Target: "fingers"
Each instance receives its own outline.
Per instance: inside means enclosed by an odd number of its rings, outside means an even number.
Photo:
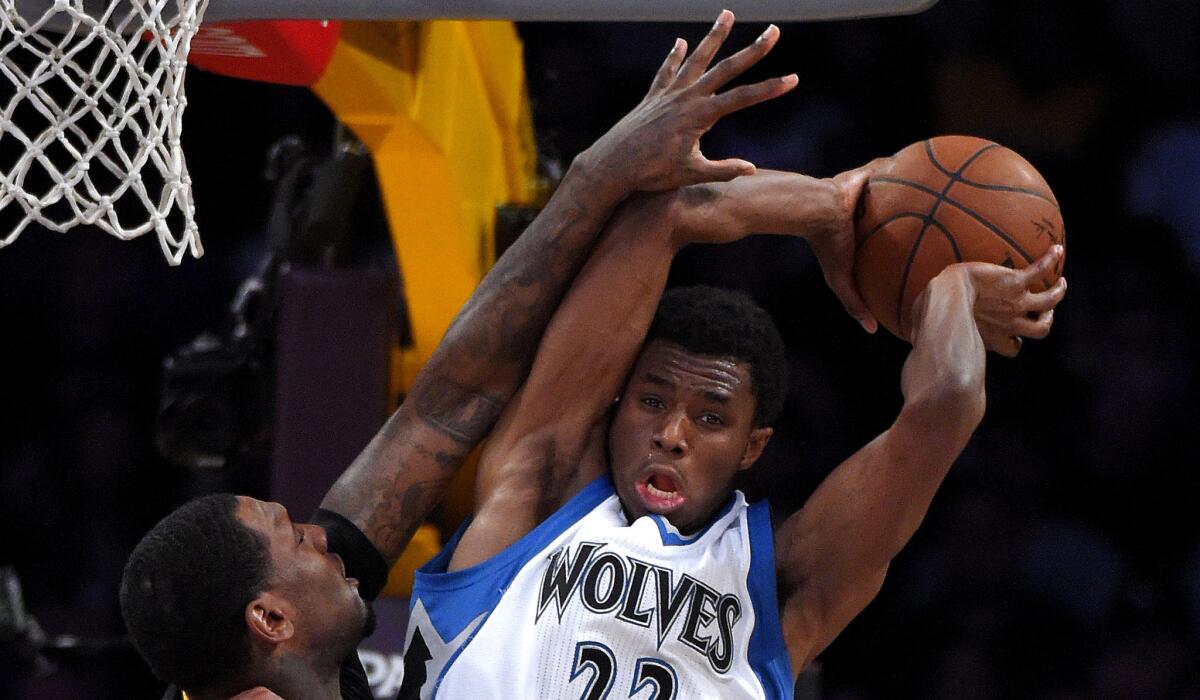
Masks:
[[[747,161],[735,158],[718,161],[710,161],[699,155],[698,160],[690,169],[691,181],[687,184],[695,184],[703,182],[721,182],[728,181],[740,176],[753,175],[756,171],[756,167]]]
[[[1018,336],[1011,336],[1003,341],[1000,346],[996,351],[1003,356],[1011,358],[1016,357],[1020,352],[1022,345],[1022,338]]]
[[[674,45],[656,74],[649,89],[649,93],[653,93],[665,88],[676,75],[687,51],[687,42],[681,38],[677,38]]]
[[[862,168],[844,172],[834,176],[833,181],[837,183],[842,192],[843,202],[849,212],[856,215],[862,197],[872,174],[869,170]]]
[[[1019,336],[1011,335],[1005,335],[996,329],[991,332],[983,334],[984,343],[986,348],[1002,356],[1012,358],[1018,355],[1022,346],[1022,340]]]
[[[1030,286],[1033,282],[1045,278],[1048,273],[1056,268],[1058,262],[1064,252],[1062,245],[1054,245],[1048,251],[1038,259],[1021,271],[1021,277],[1026,287]]]
[[[1048,310],[1041,314],[1035,319],[1024,317],[1018,317],[1013,320],[1010,329],[1017,336],[1038,339],[1044,338],[1049,334],[1053,321],[1054,310]]]
[[[859,323],[866,332],[874,334],[879,324],[862,299],[853,281],[852,275],[848,271],[834,276],[825,276],[828,285],[842,303],[847,313]]]
[[[751,44],[725,59],[709,70],[696,82],[695,86],[702,94],[713,94],[731,80],[744,72],[759,61],[771,51],[779,37],[779,28],[772,24]]]
[[[710,31],[683,65],[678,72],[678,77],[690,83],[695,80],[706,70],[720,47],[728,36],[734,21],[734,14],[728,10],[723,10]]]
[[[798,78],[796,74],[789,75],[735,88],[713,98],[713,103],[718,118],[755,104],[769,100],[784,94],[796,87],[798,83]]]
[[[1066,279],[1060,277],[1053,287],[1048,290],[1036,293],[1028,292],[1022,305],[1025,311],[1040,312],[1051,311],[1065,296],[1067,285]]]

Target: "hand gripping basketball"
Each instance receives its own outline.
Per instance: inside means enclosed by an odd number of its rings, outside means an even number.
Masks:
[[[951,264],[961,262],[985,262],[1019,270],[1030,265],[1053,246],[1065,246],[1065,232],[1061,211],[1052,191],[1036,169],[1015,152],[987,140],[966,136],[943,136],[910,145],[891,158],[882,160],[871,176],[858,214],[855,277],[862,296],[882,325],[902,339],[910,337],[912,303],[933,277]],[[1062,256],[1037,281],[1038,289],[1051,289],[1062,272]]]
[[[975,294],[974,312],[976,323],[986,348],[1004,356],[1013,357],[1019,352],[1023,338],[1040,339],[1047,336],[1053,323],[1054,308],[1065,296],[1067,285],[1065,277],[1060,277],[1049,289],[1038,291],[1043,279],[1059,265],[1063,255],[1063,246],[1055,245],[1032,264],[1020,270],[984,263],[966,263],[959,265],[968,275]]]
[[[700,151],[699,140],[721,117],[749,106],[780,96],[795,87],[798,78],[794,74],[737,87],[720,94],[715,93],[769,53],[779,37],[779,29],[772,24],[752,44],[708,69],[716,53],[728,35],[734,21],[733,14],[727,10],[721,13],[713,27],[690,57],[686,57],[687,43],[679,38],[654,78],[648,93],[638,105],[590,148],[588,155],[601,168],[627,173],[634,190],[663,191],[703,182],[724,181],[755,172],[752,164],[740,159],[710,161]]]

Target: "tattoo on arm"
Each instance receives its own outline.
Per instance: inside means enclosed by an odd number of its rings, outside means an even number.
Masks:
[[[452,367],[455,359],[485,361],[489,367],[488,378],[494,381],[496,371],[507,371],[511,376],[502,389],[493,390],[508,396],[516,389],[532,361],[546,325],[574,276],[582,266],[603,222],[590,220],[595,217],[589,206],[579,201],[578,193],[564,211],[547,218],[560,223],[557,230],[545,231],[540,218],[525,232],[485,278],[449,329],[443,346],[463,355],[457,359],[448,352],[439,364],[444,367]]]
[[[438,500],[449,478],[414,483],[402,491],[390,490],[382,491],[378,506],[372,510],[366,522],[361,525],[364,532],[391,564],[400,554],[408,543],[423,518],[402,516],[428,513]]]
[[[438,349],[422,369],[402,408],[327,495],[323,505],[348,517],[361,528],[390,562],[395,560],[421,521],[428,516],[468,454],[490,431],[532,363],[544,329],[603,226],[603,218],[621,198],[585,179],[575,179],[548,203],[546,209],[491,270],[452,323]]]
[[[448,377],[442,376],[423,383],[410,395],[416,413],[424,422],[455,441],[470,448],[482,438],[497,420],[504,406],[504,400],[486,394],[477,388],[466,386]],[[438,457],[437,462],[440,466],[449,467],[454,465]]]

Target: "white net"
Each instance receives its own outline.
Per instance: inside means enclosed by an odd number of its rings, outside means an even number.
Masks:
[[[154,231],[170,264],[178,264],[189,250],[196,258],[203,253],[197,232],[191,189],[180,141],[185,105],[184,83],[187,53],[209,0],[6,0],[0,0],[0,247],[10,244],[33,222],[59,233],[79,224],[92,224],[119,238],[129,239]]]

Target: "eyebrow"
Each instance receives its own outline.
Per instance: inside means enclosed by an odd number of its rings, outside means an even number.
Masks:
[[[660,375],[648,372],[644,376],[644,380],[648,383],[664,387],[673,387],[676,385],[670,380]]]
[[[724,405],[730,403],[731,399],[731,395],[725,392],[720,392],[709,390],[702,392],[706,399]]]
[[[729,392],[709,389],[703,391],[703,396],[708,400],[725,405],[730,403],[732,396]],[[669,379],[655,373],[647,372],[642,378],[648,383],[667,388],[673,388],[676,384]]]

